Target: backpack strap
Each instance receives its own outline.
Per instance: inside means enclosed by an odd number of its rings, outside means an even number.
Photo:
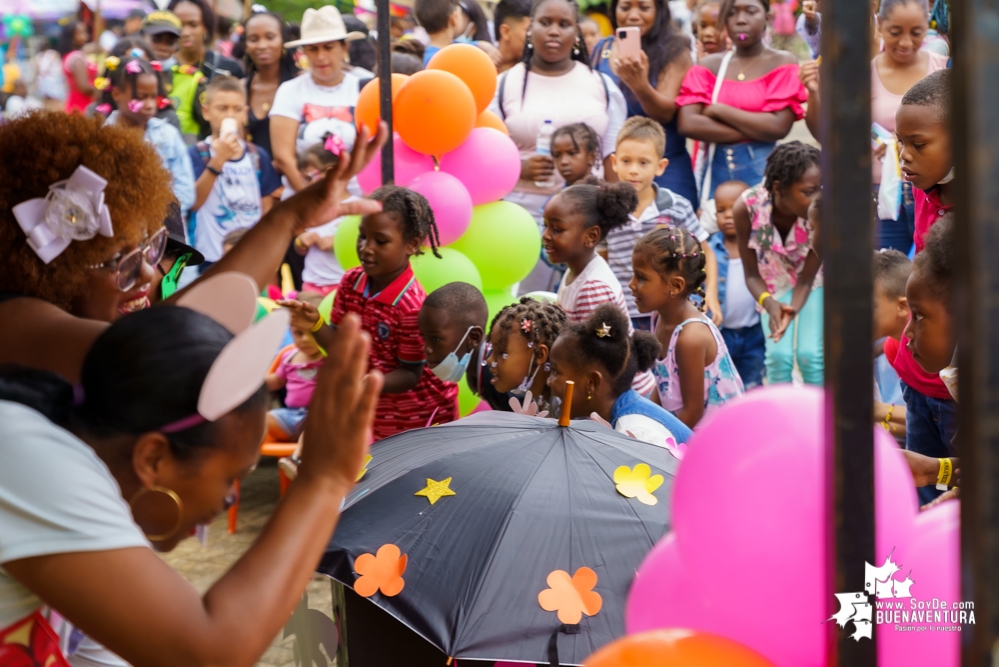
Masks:
[[[196,148],[202,161],[203,166],[206,167],[210,161],[211,157],[210,148],[208,144],[204,141],[200,141],[196,143]]]
[[[246,149],[251,158],[251,159],[259,182],[261,175],[261,162],[259,150],[257,146],[250,142],[246,142]]]
[[[498,106],[501,118],[505,123],[506,116],[503,104],[504,102],[504,94],[507,76],[507,75],[510,70],[508,70],[501,75],[500,76],[498,86]]]
[[[607,76],[598,70],[597,69],[597,74],[603,86],[604,93],[605,97],[605,110],[609,110],[609,89],[607,81]]]

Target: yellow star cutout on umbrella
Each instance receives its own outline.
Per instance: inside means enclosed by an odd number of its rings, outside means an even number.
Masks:
[[[448,487],[453,478],[449,477],[441,481],[435,481],[429,478],[426,479],[427,485],[424,489],[418,491],[413,495],[427,497],[431,505],[435,504],[441,497],[448,496],[453,496],[457,494]]]

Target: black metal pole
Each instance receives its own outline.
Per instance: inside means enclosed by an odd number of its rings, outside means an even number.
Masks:
[[[962,600],[974,601],[975,624],[962,626],[962,665],[996,665],[996,641],[999,634],[999,440],[999,361],[993,349],[999,336],[999,205],[999,90],[999,7],[989,0],[952,0],[953,17],[952,128],[955,165],[956,234],[960,260],[955,278],[959,360],[959,424],[957,440],[961,459],[961,512]]]
[[[824,338],[826,395],[825,434],[830,475],[827,496],[832,517],[829,524],[831,540],[829,594],[830,614],[836,610],[833,592],[865,591],[865,562],[875,562],[873,411],[873,323],[872,265],[873,211],[871,192],[870,32],[871,16],[868,1],[823,3],[821,83],[822,200],[820,249],[824,263]],[[874,667],[877,663],[874,638],[858,640],[851,638],[855,630],[850,623],[843,630],[830,623],[829,664],[844,667]]]
[[[389,137],[382,150],[382,159],[381,164],[383,184],[389,184],[394,182],[394,155],[392,103],[390,9],[389,0],[376,0],[379,57],[378,70],[379,74],[380,112],[381,119],[388,125]]]

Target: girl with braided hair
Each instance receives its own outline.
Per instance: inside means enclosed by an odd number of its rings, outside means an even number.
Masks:
[[[665,357],[656,360],[653,366],[658,392],[654,395],[662,406],[677,416],[683,423],[692,428],[705,416],[731,399],[744,393],[744,387],[721,334],[714,323],[689,300],[692,295],[700,295],[703,304],[706,260],[700,244],[685,228],[661,227],[648,233],[636,244],[633,254],[633,276],[630,286],[640,313],[655,312],[653,327],[656,338],[666,351]]]
[[[507,306],[496,315],[491,324],[489,336],[490,352],[483,363],[489,365],[493,376],[490,382],[499,393],[511,392],[515,396],[524,396],[524,409],[534,399],[541,410],[547,410],[551,405],[551,392],[547,385],[550,368],[548,353],[567,321],[566,314],[556,303],[537,301],[529,297],[523,297],[518,304]]]
[[[583,321],[568,325],[561,333],[551,349],[548,384],[554,396],[563,398],[567,381],[573,381],[577,389],[571,407],[571,416],[577,418],[591,417],[610,424],[612,428],[644,442],[662,446],[671,438],[677,443],[685,443],[692,431],[675,416],[638,393],[631,388],[637,372],[648,372],[663,348],[651,332],[641,331],[630,333],[630,319],[625,312],[608,303],[598,307]]]
[[[821,177],[819,149],[794,141],[778,146],[768,158],[763,183],[745,191],[732,208],[747,287],[759,305],[764,330],[770,332],[766,342],[766,372],[770,383],[791,382],[793,367],[797,365],[805,383],[817,385],[823,384],[823,314],[821,261],[818,251],[818,201]],[[785,340],[784,335],[793,321],[795,325],[793,335]]]
[[[184,218],[195,201],[195,180],[187,147],[179,131],[167,121],[156,117],[160,109],[169,105],[159,74],[144,58],[134,55],[121,58],[109,57],[106,62],[111,102],[98,105],[97,110],[109,114],[106,122],[113,125],[141,129],[147,142],[155,148],[173,179],[173,190],[181,209],[181,214]]]

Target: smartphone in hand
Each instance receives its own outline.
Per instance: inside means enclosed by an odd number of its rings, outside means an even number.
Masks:
[[[225,117],[222,121],[219,131],[219,136],[223,138],[230,135],[238,135],[239,131],[238,123],[235,118],[229,117]]]
[[[636,26],[620,27],[616,31],[618,46],[618,56],[639,59],[641,50],[641,39],[640,28]]]

